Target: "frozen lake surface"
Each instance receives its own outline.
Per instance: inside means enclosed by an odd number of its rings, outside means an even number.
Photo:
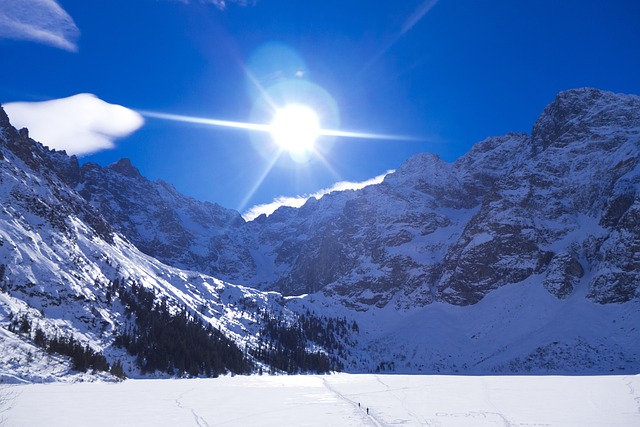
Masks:
[[[0,416],[6,426],[281,426],[513,426],[640,426],[640,376],[475,376],[362,375],[339,374],[324,376],[241,376],[212,379],[166,380],[130,380],[120,383],[60,383],[5,386],[0,389],[0,394],[11,397],[11,405]]]

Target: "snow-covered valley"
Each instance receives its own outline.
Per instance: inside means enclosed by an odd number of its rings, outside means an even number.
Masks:
[[[489,426],[627,427],[640,425],[640,376],[479,376],[361,375],[338,374],[325,376],[230,376],[213,379],[169,380],[130,380],[120,383],[65,383],[6,386],[0,389],[0,393],[10,397],[9,408],[1,414],[6,426],[164,426],[383,426],[418,425],[447,427],[468,426],[480,427]]]
[[[294,414],[292,424],[343,425],[371,424],[490,425],[591,425],[615,425],[593,415],[603,407],[607,421],[637,413],[637,376],[640,370],[640,98],[587,89],[562,92],[535,124],[532,135],[512,134],[480,142],[462,159],[450,165],[430,154],[416,155],[378,184],[355,191],[336,192],[246,223],[237,212],[186,197],[166,183],[147,181],[127,159],[103,168],[47,148],[30,138],[26,129],[17,131],[0,108],[0,382],[15,396],[10,412],[18,425],[35,425],[68,405],[93,408],[86,423],[72,418],[68,424],[143,424],[157,418],[167,424],[230,422],[275,424],[286,413]],[[325,373],[339,371],[357,375],[282,377],[282,373]],[[468,375],[472,377],[378,376],[374,374]],[[359,402],[372,410],[369,417],[354,408]],[[539,377],[494,377],[490,375],[543,375]],[[108,381],[125,376],[133,380],[115,384]]]

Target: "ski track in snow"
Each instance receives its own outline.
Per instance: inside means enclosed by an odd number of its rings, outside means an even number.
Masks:
[[[485,414],[490,415],[495,415],[499,417],[504,423],[504,427],[511,427],[512,425],[508,420],[496,407],[490,396],[490,391],[485,378],[480,378],[482,386],[484,391],[484,395],[488,404],[496,411],[494,412],[485,412]]]
[[[357,409],[365,416],[366,416],[370,423],[378,427],[383,427],[385,424],[380,421],[376,416],[372,414],[370,408],[366,408],[362,407],[359,403],[347,397],[343,394],[338,391],[330,385],[328,383],[325,378],[322,378],[322,381],[325,388],[342,400],[352,405]]]
[[[195,422],[198,427],[210,427],[210,426],[203,417],[199,416],[193,408],[184,406],[185,405],[181,402],[185,395],[190,393],[194,391],[193,387],[192,389],[186,391],[180,394],[175,400],[175,402],[178,408],[190,411],[194,418]]]
[[[378,383],[385,387],[386,391],[392,396],[398,400],[399,400],[402,406],[407,412],[407,413],[417,421],[419,425],[432,425],[425,418],[420,416],[413,411],[411,409],[407,402],[406,393],[402,390],[406,390],[408,388],[400,388],[392,389],[389,385],[382,381],[379,375],[374,375],[374,377]],[[399,397],[396,393],[396,391],[402,391],[402,397]]]
[[[624,378],[625,384],[629,389],[629,394],[633,396],[637,395],[636,394],[636,391],[633,385],[633,376],[627,376],[625,377]],[[640,413],[640,396],[636,396],[635,398],[634,396],[634,401],[636,402],[638,413]]]

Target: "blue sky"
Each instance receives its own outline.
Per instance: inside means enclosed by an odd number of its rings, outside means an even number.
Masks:
[[[549,1],[403,0],[399,2],[352,0],[296,1],[262,0],[220,3],[201,0],[3,0],[0,12],[0,103],[39,102],[88,93],[96,96],[75,98],[75,103],[91,102],[85,111],[109,111],[107,129],[100,130],[114,146],[92,153],[88,141],[80,160],[106,165],[128,156],[146,178],[167,180],[183,193],[244,212],[253,205],[268,203],[280,196],[310,195],[339,181],[361,182],[398,167],[413,154],[431,151],[452,162],[485,137],[513,132],[529,132],[536,118],[558,91],[585,86],[640,95],[640,2],[633,0]],[[114,104],[133,110],[243,122],[266,120],[257,111],[261,91],[301,81],[314,89],[305,96],[329,98],[331,127],[349,131],[408,136],[414,139],[319,138],[318,149],[322,154],[300,164],[284,154],[276,159],[266,140],[250,131],[145,117],[143,125],[136,118],[108,110]],[[49,128],[68,118],[88,121],[84,114],[64,113]],[[81,133],[76,138],[82,145],[89,137]],[[34,112],[29,128],[39,126]]]

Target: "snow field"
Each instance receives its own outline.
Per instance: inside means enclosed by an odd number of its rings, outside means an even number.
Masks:
[[[640,376],[582,376],[570,377],[548,376],[452,376],[362,375],[338,374],[327,376],[241,376],[212,379],[170,380],[130,380],[120,383],[61,383],[6,386],[0,389],[0,393],[12,396],[13,402],[1,416],[7,426],[114,426],[388,426],[398,425],[461,426],[599,426],[620,427],[640,425]]]

